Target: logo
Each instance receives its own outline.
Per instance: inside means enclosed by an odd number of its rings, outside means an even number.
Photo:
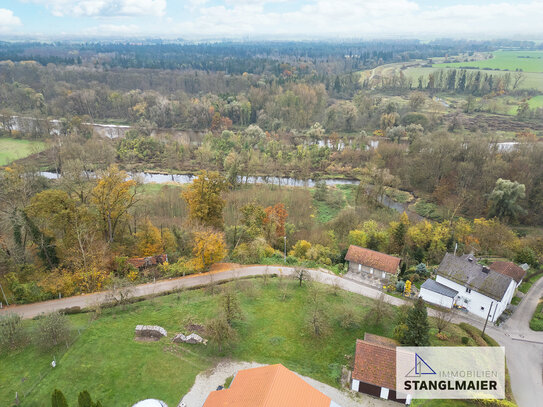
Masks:
[[[505,395],[505,353],[503,347],[396,347],[396,393],[406,398],[426,399],[503,399]]]
[[[414,355],[414,367],[404,377],[420,377],[423,375],[436,375],[436,373],[425,360],[416,353]]]

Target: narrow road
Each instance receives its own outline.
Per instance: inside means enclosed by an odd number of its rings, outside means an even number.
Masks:
[[[505,348],[513,393],[519,407],[534,407],[540,404],[543,399],[543,332],[535,332],[530,330],[528,325],[538,300],[543,294],[543,277],[532,287],[510,319],[501,326],[487,325],[486,332]],[[291,275],[295,268],[275,266],[244,266],[230,270],[200,274],[135,286],[132,294],[136,297],[153,295],[186,288],[191,288],[239,278],[269,274]],[[7,307],[1,310],[0,313],[14,312],[19,314],[24,318],[31,318],[38,315],[77,306],[82,308],[92,306],[105,301],[111,293],[102,292],[37,303]],[[335,285],[344,290],[372,298],[378,298],[382,291],[357,282],[340,277],[330,272],[318,270],[308,270],[312,280],[329,285]],[[453,319],[453,323],[466,322],[482,330],[484,320],[469,314],[457,313]],[[399,306],[409,302],[396,297],[386,296],[386,301],[392,305]],[[429,315],[435,315],[435,310],[429,308]]]

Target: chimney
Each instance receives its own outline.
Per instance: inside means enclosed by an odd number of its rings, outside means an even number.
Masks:
[[[483,266],[482,268],[482,272],[486,274],[488,274],[490,270],[487,266]]]

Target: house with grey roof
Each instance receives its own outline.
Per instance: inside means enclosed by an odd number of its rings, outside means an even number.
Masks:
[[[421,287],[419,296],[426,301],[446,307],[456,306],[464,308],[469,312],[493,322],[500,316],[510,302],[516,289],[517,283],[510,275],[498,272],[484,265],[479,264],[477,260],[472,254],[459,256],[447,253],[439,266],[435,280],[427,280]]]

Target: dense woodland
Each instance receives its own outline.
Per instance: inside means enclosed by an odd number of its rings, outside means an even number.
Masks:
[[[47,141],[47,150],[0,169],[0,279],[13,301],[26,302],[97,290],[121,281],[131,284],[157,277],[182,275],[205,270],[213,263],[224,259],[242,263],[280,263],[285,249],[288,264],[321,265],[343,272],[343,258],[349,243],[401,256],[404,260],[403,278],[413,280],[417,264],[435,265],[458,244],[459,250],[508,258],[538,266],[543,253],[540,229],[543,224],[543,145],[540,141],[542,110],[522,102],[516,115],[499,117],[504,127],[496,132],[484,107],[496,97],[528,98],[538,94],[538,90],[519,90],[522,71],[498,75],[462,69],[437,70],[426,79],[410,80],[400,74],[376,81],[362,80],[358,71],[385,63],[496,49],[504,44],[437,41],[423,46],[417,42],[352,44],[304,43],[186,45],[174,44],[9,44],[2,48],[0,68],[0,116],[4,137]],[[191,185],[144,185],[124,171],[151,170],[199,174]],[[253,176],[321,180],[312,188],[249,184]],[[105,139],[93,133],[90,123],[106,121],[132,126],[120,139]],[[396,212],[382,206],[384,195],[400,201],[405,194],[416,200],[416,211],[427,219]],[[126,259],[168,253],[170,262],[149,270],[136,270]],[[21,129],[14,125],[13,115],[37,119],[30,130]],[[343,178],[359,181],[353,185],[326,187],[324,179]],[[435,95],[452,94],[460,101],[456,106],[444,106]],[[59,180],[48,180],[38,174],[45,168],[62,174]],[[505,136],[518,143],[512,150],[499,147]],[[186,142],[185,132],[197,133],[196,141]]]

